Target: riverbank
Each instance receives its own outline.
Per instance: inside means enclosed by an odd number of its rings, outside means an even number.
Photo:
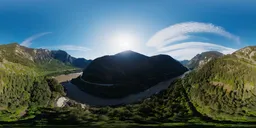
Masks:
[[[80,72],[76,73],[64,74],[53,77],[60,83],[72,80],[74,78],[76,78],[80,76],[81,74],[82,76],[82,72]]]

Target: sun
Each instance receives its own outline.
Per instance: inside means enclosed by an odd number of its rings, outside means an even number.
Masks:
[[[135,36],[131,34],[123,34],[125,33],[121,34],[122,33],[115,35],[113,38],[114,47],[112,48],[117,52],[121,52],[127,50],[135,50],[136,48],[137,39],[136,36]]]

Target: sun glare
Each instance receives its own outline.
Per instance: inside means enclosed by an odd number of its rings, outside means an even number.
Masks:
[[[137,41],[136,37],[130,34],[118,34],[116,35],[115,35],[113,39],[113,44],[114,42],[115,48],[114,46],[115,51],[120,52],[127,50],[133,50],[135,49],[135,45],[137,42]]]

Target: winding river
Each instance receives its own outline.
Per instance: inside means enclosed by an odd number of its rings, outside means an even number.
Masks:
[[[90,105],[95,106],[111,106],[115,105],[128,104],[140,101],[141,100],[150,97],[150,96],[168,88],[172,81],[179,78],[183,78],[189,71],[182,75],[168,80],[166,81],[161,82],[154,86],[142,92],[136,94],[132,94],[128,96],[122,98],[116,99],[106,99],[94,96],[82,91],[75,85],[69,82],[63,82],[62,85],[66,88],[67,92],[67,97],[71,99],[81,103]]]

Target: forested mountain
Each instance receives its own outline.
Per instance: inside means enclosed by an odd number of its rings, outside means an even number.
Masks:
[[[112,56],[105,56],[98,58],[91,62],[91,63],[84,71],[82,77],[77,79],[72,82],[76,84],[83,90],[97,96],[108,98],[117,98],[126,96],[133,93],[137,93],[145,90],[152,86],[153,86],[162,81],[182,75],[187,69],[177,61],[171,57],[167,55],[159,55],[150,57],[131,51],[125,51]],[[112,86],[103,86],[99,84],[108,84],[112,84]],[[100,83],[98,84],[92,84],[89,83]]]
[[[86,67],[90,62],[91,61],[79,58],[78,59],[71,56],[64,51],[60,50],[55,51],[51,51],[46,49],[34,49],[25,47],[20,45],[16,43],[11,43],[13,44],[0,45],[0,62],[9,62],[19,64],[38,70],[42,73],[47,74],[69,70],[76,70],[81,68],[82,69]]]
[[[77,70],[78,69],[69,64],[65,63],[53,58],[51,51],[44,49],[34,49],[23,47],[16,43],[12,43],[14,44],[0,45],[0,121],[9,120],[16,120],[20,118],[24,114],[29,113],[28,111],[35,108],[36,109],[41,107],[54,106],[56,98],[64,94],[63,87],[54,80],[45,76],[54,73],[73,70]]]
[[[185,64],[182,64],[190,69],[193,69],[200,68],[205,64],[211,60],[224,56],[222,55],[225,55],[217,51],[207,51],[209,52],[204,52],[200,54],[198,54],[190,60],[189,61],[189,62],[184,63],[184,60],[183,63]]]
[[[256,90],[255,86],[256,80],[256,63],[255,54],[256,50],[255,47],[246,47],[231,54],[209,62],[199,70],[190,74],[190,78],[186,81],[186,89],[189,93],[190,99],[199,112],[212,118],[218,120],[246,121],[256,121],[256,115],[255,111],[256,105],[256,99],[255,94]]]

